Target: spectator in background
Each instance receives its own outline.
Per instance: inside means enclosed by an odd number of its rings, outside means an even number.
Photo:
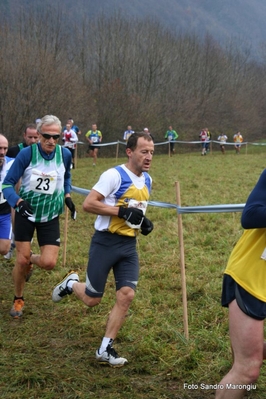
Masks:
[[[124,140],[127,142],[129,138],[134,132],[132,129],[133,128],[129,125],[128,124],[127,130],[124,132],[123,139]]]
[[[4,135],[0,134],[0,254],[5,255],[9,252],[11,244],[12,225],[11,220],[11,208],[6,200],[2,191],[2,183],[12,164],[14,159],[10,158],[6,156],[8,148],[8,141]]]
[[[210,151],[210,147],[211,133],[210,133],[208,128],[205,128],[205,130],[207,134],[207,139],[205,145],[206,152],[209,152]]]
[[[239,132],[233,136],[233,139],[235,143],[236,154],[240,154],[241,143],[243,142],[243,138],[240,132]]]
[[[72,165],[71,165],[74,170],[75,167],[74,159],[75,157],[75,153],[76,143],[78,142],[78,138],[77,135],[73,129],[71,129],[71,125],[68,123],[66,124],[66,128],[63,132],[63,136],[62,139],[64,143],[64,147],[68,148],[71,153],[72,157]]]
[[[23,142],[20,143],[16,145],[9,147],[7,152],[7,156],[11,158],[16,158],[21,149],[25,148],[28,146],[38,142],[39,141],[39,137],[36,126],[35,124],[28,124],[25,129],[24,133],[23,134]]]
[[[102,135],[101,131],[97,130],[97,126],[96,124],[92,124],[92,126],[91,130],[88,131],[85,136],[87,140],[89,143],[89,145],[87,153],[88,155],[86,156],[91,156],[93,159],[93,166],[96,166],[98,152],[99,146],[96,145],[102,142]]]
[[[81,132],[78,126],[76,125],[74,125],[74,120],[71,118],[70,117],[67,121],[67,124],[70,124],[70,128],[78,135],[82,134],[81,133]],[[63,133],[66,128],[66,126],[64,126],[62,130]]]
[[[149,134],[151,137],[154,143],[154,138],[152,134],[150,132],[148,128],[146,126],[146,129],[145,127],[143,131],[145,131],[143,132]]]
[[[208,133],[206,129],[202,129],[199,135],[200,139],[202,143],[202,150],[201,155],[204,156],[202,155],[207,155],[207,152],[208,140],[209,142],[208,137]]]
[[[174,146],[175,145],[174,141],[177,140],[178,136],[177,132],[174,130],[173,129],[171,125],[170,125],[166,133],[165,134],[165,139],[167,139],[169,141],[170,145],[170,151],[172,155],[175,151]]]
[[[222,134],[218,136],[218,141],[220,141],[220,148],[222,153],[224,154],[225,152],[225,144],[228,138],[223,132]]]

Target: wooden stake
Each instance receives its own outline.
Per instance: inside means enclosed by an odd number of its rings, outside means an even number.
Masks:
[[[116,151],[116,162],[117,164],[119,150],[119,142],[117,142]]]
[[[76,144],[74,151],[74,163],[76,169],[77,167],[77,158],[78,144]]]
[[[68,220],[69,210],[67,206],[65,206],[65,215],[64,232],[64,238],[63,255],[63,266],[64,268],[66,264],[66,260],[67,242],[67,238],[68,224]]]
[[[187,303],[186,280],[185,269],[185,262],[184,249],[183,236],[182,217],[178,212],[178,235],[179,239],[180,259],[181,283],[182,288],[182,292],[183,314],[183,320],[185,337],[188,341],[189,337],[188,326]],[[179,182],[175,182],[176,192],[177,206],[181,206]]]

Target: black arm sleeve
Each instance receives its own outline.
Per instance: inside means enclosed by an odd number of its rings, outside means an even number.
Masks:
[[[262,228],[266,228],[266,168],[262,173],[257,183],[248,198],[242,214],[241,221],[242,227],[245,229]]]

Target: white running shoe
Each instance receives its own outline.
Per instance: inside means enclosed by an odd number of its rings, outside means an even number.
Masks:
[[[112,346],[112,344],[109,344],[106,349],[102,354],[99,354],[99,350],[96,351],[96,360],[101,364],[106,364],[110,366],[115,368],[118,367],[122,367],[128,363],[127,359],[120,357]]]
[[[5,255],[4,256],[5,259],[10,260],[13,256],[14,251],[15,247],[15,244],[13,243],[12,242],[9,250],[7,254]]]
[[[73,271],[70,271],[63,279],[59,284],[57,284],[53,291],[52,296],[52,298],[53,302],[57,302],[61,301],[64,296],[72,294],[72,290],[70,290],[67,286],[68,281],[73,280],[79,282],[79,278],[78,274]]]

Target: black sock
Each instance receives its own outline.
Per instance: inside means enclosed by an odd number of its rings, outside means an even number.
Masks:
[[[23,296],[21,297],[14,296],[14,301],[18,299],[20,299],[24,300]]]

